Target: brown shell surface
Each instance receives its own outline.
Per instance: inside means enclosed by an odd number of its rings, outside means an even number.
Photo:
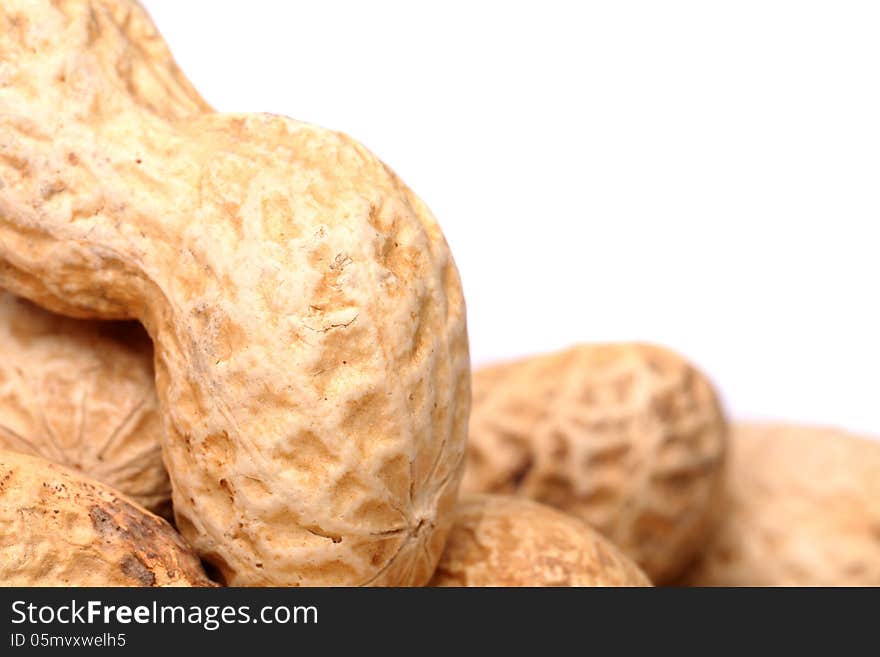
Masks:
[[[438,225],[426,206],[376,157],[348,136],[272,114],[216,114],[203,107],[157,41],[141,44],[148,20],[135,3],[118,0],[9,0],[0,11],[0,285],[53,311],[78,317],[140,320],[155,344],[157,389],[163,421],[163,455],[171,477],[176,525],[196,549],[232,585],[306,585],[425,584],[442,550],[462,471],[471,394],[464,302],[457,270]],[[158,89],[182,101],[172,108],[156,105]],[[189,102],[198,112],[177,111]]]
[[[116,491],[81,474],[40,458],[7,450],[0,451],[0,586],[212,586],[197,556],[168,523],[127,499]]]
[[[722,479],[727,425],[710,381],[680,356],[660,347],[641,344],[584,344],[556,353],[478,369],[474,374],[467,466],[462,490],[502,493],[525,496],[577,515],[602,532],[643,568],[652,580],[659,583],[673,579],[696,556],[711,531]]]
[[[0,447],[37,455],[82,472],[115,488],[148,509],[164,517],[171,518],[171,486],[161,456],[161,428],[154,379],[152,342],[137,322],[97,322],[71,319],[49,312],[11,294],[0,291]],[[156,113],[169,118],[181,118],[211,109],[178,69],[165,43],[142,8],[127,2],[108,1],[104,3],[130,42],[147,57],[133,59],[129,75],[138,94]]]
[[[465,495],[457,506],[453,527],[431,585],[436,586],[508,587],[567,586],[601,587],[650,586],[650,581],[642,571],[615,546],[581,520],[552,508],[523,498],[493,495]]]
[[[735,424],[731,432],[730,463],[721,526],[700,561],[689,571],[681,583],[696,586],[880,586],[880,443],[833,428],[773,424]]]
[[[152,366],[152,342],[136,322],[96,322],[68,318],[48,312],[11,294],[0,291],[0,448],[37,455],[81,472],[116,489],[152,511],[170,518],[171,487],[161,456],[161,427]]]

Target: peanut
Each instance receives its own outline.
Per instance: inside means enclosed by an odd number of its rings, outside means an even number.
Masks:
[[[726,423],[712,387],[705,377],[676,354],[658,347],[638,344],[581,345],[561,352],[479,369],[473,376],[474,393],[464,490],[472,492],[497,492],[526,496],[577,515],[611,539],[656,582],[670,581],[696,556],[712,526],[722,478]]]
[[[435,586],[651,586],[644,573],[614,546],[582,521],[552,508],[521,498],[491,495],[466,495],[456,508],[455,521],[437,570],[431,583]]]
[[[0,449],[0,570],[0,586],[212,586],[195,554],[168,524],[112,489],[71,470],[37,457]]]
[[[469,404],[469,367],[464,304],[457,271],[437,223],[425,205],[377,158],[347,136],[275,115],[210,113],[171,64],[157,40],[148,50],[130,39],[127,17],[140,16],[139,34],[151,32],[135,3],[119,0],[7,1],[0,8],[0,81],[0,285],[51,310],[79,318],[140,319],[154,342],[157,389],[164,426],[163,453],[171,477],[176,524],[202,557],[216,567],[226,583],[237,585],[423,584],[429,579],[443,546],[461,474]],[[155,105],[157,84],[172,98],[189,99],[193,114]]]
[[[731,433],[730,466],[720,527],[701,559],[681,581],[692,586],[880,586],[880,444],[833,428],[769,424],[735,424]]]
[[[133,322],[91,322],[54,315],[8,293],[0,293],[0,448],[37,455],[79,471],[122,492],[153,512],[170,518],[171,487],[161,456],[161,427],[152,366],[152,343],[139,325]]]
[[[4,292],[0,297],[0,394],[0,447],[38,455],[82,472],[117,489],[155,513],[171,518],[171,484],[161,459],[160,438],[161,425],[153,378],[152,343],[136,322],[118,323],[78,321],[50,313]],[[147,58],[132,58],[128,75],[140,99],[156,113],[173,120],[211,110],[183,75],[145,11],[137,4],[108,0],[104,5],[133,47],[147,54]]]

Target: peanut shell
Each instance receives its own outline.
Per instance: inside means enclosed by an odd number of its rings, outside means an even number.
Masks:
[[[168,524],[111,488],[71,470],[37,457],[0,449],[0,586],[212,586],[194,552]]]
[[[169,519],[171,515],[171,486],[161,458],[160,436],[161,426],[155,389],[152,360],[152,342],[136,322],[93,322],[63,318],[5,292],[0,295],[0,447],[37,455],[72,468],[116,488],[150,510]],[[103,3],[133,46],[149,57],[131,59],[128,77],[141,100],[155,112],[172,120],[211,110],[185,77],[146,12],[136,3],[108,1]]]
[[[711,530],[722,482],[726,425],[716,394],[707,378],[679,356],[659,347],[640,344],[584,344],[563,351],[479,369],[473,376],[474,393],[464,490],[471,492],[495,492],[525,496],[579,516],[608,537],[645,570],[655,583],[671,580],[696,556]]]
[[[136,322],[95,322],[71,319],[48,312],[11,294],[0,291],[0,447],[39,456],[81,472],[116,489],[152,511],[170,518],[172,489],[161,457],[161,429],[152,363],[152,342]]]
[[[457,271],[439,227],[427,207],[374,155],[345,135],[272,114],[180,114],[155,105],[156,85],[162,83],[170,96],[188,98],[189,90],[167,61],[129,39],[128,18],[141,10],[132,2],[92,0],[10,0],[0,11],[0,246],[0,285],[53,311],[77,317],[140,320],[155,344],[157,390],[164,424],[163,453],[170,474],[177,527],[231,585],[314,585],[425,584],[433,571],[447,532],[463,465],[470,383],[464,301]]]
[[[834,428],[773,424],[736,424],[731,432],[730,463],[720,527],[701,559],[687,574],[681,583],[693,586],[880,586],[880,443]]]
[[[456,508],[455,521],[431,586],[509,587],[564,586],[651,586],[650,582],[643,572],[617,548],[581,520],[542,504],[520,498],[492,495],[465,495]]]

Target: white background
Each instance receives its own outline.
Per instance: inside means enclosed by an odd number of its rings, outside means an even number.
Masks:
[[[723,392],[728,409],[736,417],[815,421],[880,434],[880,4],[845,2],[504,2],[322,2],[144,0],[185,71],[212,105],[226,111],[273,111],[344,131],[361,140],[388,163],[424,198],[442,223],[464,279],[474,364],[586,341],[637,339],[661,342],[682,352],[706,369]]]

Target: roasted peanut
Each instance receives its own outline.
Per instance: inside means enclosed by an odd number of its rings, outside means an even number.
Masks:
[[[880,586],[880,444],[833,428],[764,424],[735,424],[731,433],[730,465],[719,529],[700,561],[687,573],[682,583],[696,586]]]
[[[150,510],[170,518],[171,487],[161,456],[161,427],[152,366],[152,343],[137,322],[95,322],[71,319],[50,313],[25,300],[0,291],[0,447],[40,456],[81,472],[115,488]]]
[[[7,450],[0,450],[0,566],[0,586],[211,586],[196,555],[167,523],[105,485],[44,459]]]
[[[523,498],[489,495],[466,495],[456,508],[455,521],[431,585],[439,586],[650,586],[650,582],[640,569],[608,541],[581,520],[547,506]]]
[[[457,271],[439,228],[426,206],[378,159],[349,137],[275,115],[209,113],[172,65],[157,37],[147,49],[132,42],[127,20],[139,15],[139,34],[152,32],[136,4],[119,0],[9,1],[0,6],[0,53],[0,285],[51,310],[77,317],[141,320],[155,344],[157,389],[164,422],[163,451],[171,479],[177,526],[204,558],[218,568],[227,583],[239,585],[424,584],[432,573],[446,536],[462,468],[470,383],[464,304]],[[156,86],[196,112],[156,105]]]
[[[671,580],[696,556],[712,526],[722,479],[726,424],[712,385],[697,370],[674,353],[658,347],[638,344],[580,345],[561,352],[480,369],[474,373],[474,394],[464,489],[473,492],[495,492],[523,495],[575,514],[606,535],[645,570],[656,583]]]

